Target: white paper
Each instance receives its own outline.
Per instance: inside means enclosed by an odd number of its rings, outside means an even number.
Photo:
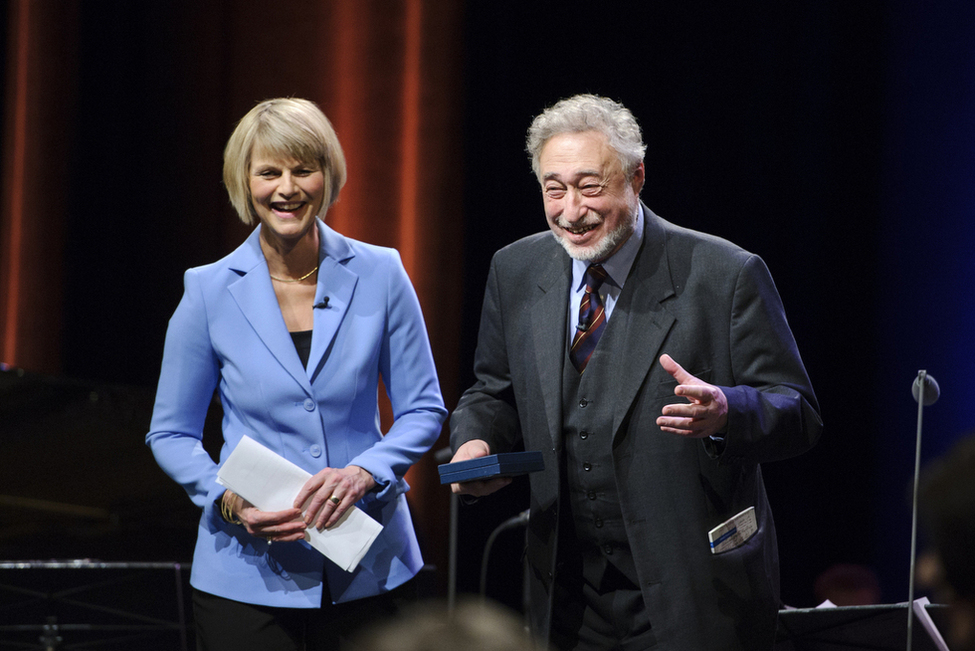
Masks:
[[[749,507],[708,532],[708,536],[712,553],[715,554],[739,547],[747,541],[758,529],[754,507]]]
[[[939,651],[950,651],[943,638],[925,607],[930,603],[927,597],[923,597],[914,600],[913,607],[915,616],[925,629]]]
[[[218,482],[264,511],[278,511],[292,508],[295,498],[309,478],[311,474],[245,435],[218,472]],[[382,529],[380,524],[353,505],[334,526],[319,532],[314,526],[306,530],[305,537],[309,544],[347,572],[354,571]]]

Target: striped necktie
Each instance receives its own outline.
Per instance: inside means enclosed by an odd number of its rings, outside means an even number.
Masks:
[[[603,303],[598,292],[604,281],[608,278],[608,274],[600,264],[591,264],[585,273],[586,287],[580,305],[579,320],[569,353],[570,360],[574,366],[581,374],[584,370],[606,325],[606,316]]]

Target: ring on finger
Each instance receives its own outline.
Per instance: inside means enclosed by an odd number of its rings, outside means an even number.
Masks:
[[[329,501],[336,505],[340,504],[341,500],[342,499],[333,494],[329,497]]]

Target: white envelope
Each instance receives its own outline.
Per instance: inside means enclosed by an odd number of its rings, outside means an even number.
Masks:
[[[311,474],[245,435],[218,472],[218,482],[264,511],[278,511],[292,508],[295,498]],[[356,568],[382,529],[382,525],[353,505],[334,526],[321,532],[312,527],[305,531],[305,539],[312,546],[345,571],[350,572]]]

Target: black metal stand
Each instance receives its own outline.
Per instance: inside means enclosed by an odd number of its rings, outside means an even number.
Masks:
[[[0,625],[0,649],[39,649],[53,651],[83,648],[116,649],[174,649],[189,651],[184,590],[185,571],[190,564],[133,562],[103,562],[87,560],[64,561],[0,561]],[[171,574],[174,581],[173,591],[159,589],[166,574]]]
[[[908,603],[900,604],[783,610],[779,612],[778,633],[775,651],[905,651]],[[946,651],[939,633],[926,631],[923,627],[915,627],[912,631],[912,644],[915,651]],[[935,624],[943,621],[947,606],[931,604],[923,607]]]

